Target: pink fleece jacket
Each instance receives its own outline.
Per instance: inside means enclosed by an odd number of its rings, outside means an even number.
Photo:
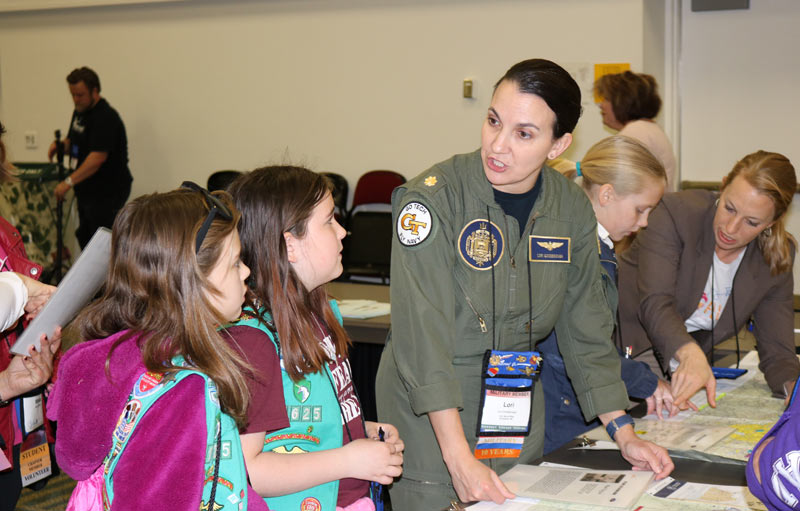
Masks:
[[[113,510],[146,509],[197,510],[201,500],[206,447],[205,386],[204,379],[191,375],[180,382],[152,406],[138,424],[115,470]],[[145,370],[135,336],[119,345],[113,353],[109,367],[110,380],[106,375],[105,364],[111,345],[125,332],[120,332],[108,338],[81,343],[68,351],[60,361],[57,382],[49,399],[48,417],[57,422],[56,455],[60,467],[75,480],[86,480],[100,465],[111,447],[111,434],[136,380]],[[248,510],[268,510],[264,501],[248,486]]]

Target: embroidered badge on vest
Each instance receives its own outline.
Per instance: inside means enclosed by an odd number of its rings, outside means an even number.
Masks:
[[[571,238],[567,237],[541,236],[530,235],[529,238],[529,262],[546,262],[571,263]]]
[[[135,399],[131,399],[126,405],[124,409],[124,413],[120,416],[116,427],[113,434],[113,438],[119,443],[122,443],[133,428],[135,420],[141,411],[141,402]]]
[[[404,206],[398,215],[396,230],[398,239],[403,246],[415,246],[423,242],[430,235],[432,228],[432,216],[429,209],[424,205],[418,202],[410,202]]]
[[[485,219],[477,219],[468,223],[462,230],[458,240],[459,253],[464,261],[473,268],[479,270],[486,270],[497,264],[502,257],[504,249],[504,236],[497,225]]]
[[[147,372],[135,386],[133,392],[133,396],[136,398],[142,398],[153,394],[157,392],[165,385],[176,378],[174,373],[163,373]]]
[[[322,507],[320,501],[313,497],[308,497],[303,500],[301,504],[300,511],[321,511]]]
[[[304,378],[298,382],[294,383],[293,392],[294,397],[298,402],[303,403],[307,400],[310,395],[310,390],[311,384],[308,380]]]

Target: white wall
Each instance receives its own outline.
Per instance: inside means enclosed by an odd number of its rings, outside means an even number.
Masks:
[[[472,0],[275,0],[259,2],[240,0],[225,2],[188,1],[183,3],[83,8],[3,14],[0,18],[0,118],[9,130],[6,141],[15,161],[43,160],[54,128],[66,130],[72,108],[64,77],[73,68],[86,64],[99,72],[104,95],[121,114],[127,126],[134,183],[133,195],[172,188],[188,177],[202,182],[216,169],[244,169],[288,159],[320,171],[342,172],[353,183],[366,169],[391,168],[410,177],[457,152],[470,151],[478,146],[480,127],[494,83],[511,64],[528,57],[546,57],[563,63],[630,62],[636,70],[642,67],[642,0],[499,0],[491,2]],[[586,110],[576,133],[576,144],[566,156],[579,159],[592,144],[606,135],[595,106]],[[462,79],[473,78],[476,100],[461,99]],[[25,150],[24,131],[38,131],[39,149]]]
[[[690,0],[683,1],[682,27],[682,54],[680,66],[681,158],[682,179],[697,180],[720,180],[741,157],[760,149],[782,153],[788,157],[800,172],[800,100],[798,96],[800,77],[800,37],[797,30],[800,25],[800,3],[795,0],[752,1],[748,10],[690,12]],[[800,196],[796,195],[788,220],[788,230],[800,239]],[[795,294],[800,287],[800,257],[794,265]]]
[[[800,3],[795,0],[752,1],[749,10],[690,12],[690,1],[684,1],[680,91],[682,135],[681,165],[684,179],[703,180],[720,180],[742,156],[759,149],[781,152],[800,165],[800,99],[797,94],[800,81]]]

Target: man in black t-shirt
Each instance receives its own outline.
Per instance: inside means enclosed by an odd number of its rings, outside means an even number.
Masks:
[[[75,106],[65,144],[65,150],[70,159],[71,174],[56,186],[54,194],[61,201],[68,190],[74,186],[78,206],[79,224],[76,234],[80,247],[84,248],[98,227],[111,227],[118,211],[122,208],[130,194],[132,177],[128,167],[128,153],[125,127],[119,115],[100,94],[100,84],[98,75],[88,67],[82,67],[72,71],[67,77],[70,92]],[[47,155],[51,160],[56,151],[56,142],[52,143]]]

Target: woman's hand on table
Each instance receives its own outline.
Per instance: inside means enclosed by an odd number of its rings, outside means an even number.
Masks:
[[[449,461],[445,460],[456,492],[461,502],[492,501],[497,504],[501,504],[507,499],[513,499],[516,495],[510,491],[495,472],[474,457],[469,451],[465,454]]]
[[[679,361],[679,365],[672,375],[672,390],[674,397],[674,405],[683,411],[690,407],[697,412],[697,407],[689,399],[699,390],[705,387],[708,404],[712,407],[716,407],[716,380],[701,348],[695,342],[689,342],[684,345],[676,352],[675,357]]]
[[[634,470],[650,470],[654,472],[656,480],[662,479],[668,476],[674,469],[674,464],[669,455],[666,449],[651,442],[643,440],[636,435],[632,425],[626,425],[619,429],[615,434],[614,439],[619,447],[622,455],[632,466]]]

